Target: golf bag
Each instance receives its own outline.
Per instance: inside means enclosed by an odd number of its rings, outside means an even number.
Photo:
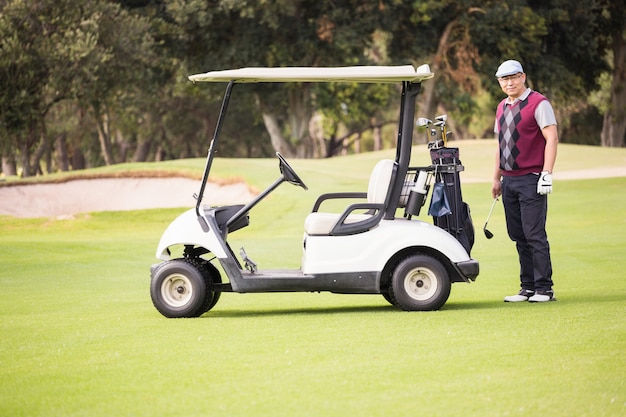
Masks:
[[[465,169],[459,159],[459,148],[439,147],[430,150],[431,158],[435,170],[434,179],[435,184],[439,183],[443,184],[444,196],[448,204],[449,210],[445,210],[448,214],[437,216],[433,216],[434,224],[439,227],[445,230],[453,236],[459,241],[469,255],[474,243],[474,229],[468,204],[463,201],[459,173]]]

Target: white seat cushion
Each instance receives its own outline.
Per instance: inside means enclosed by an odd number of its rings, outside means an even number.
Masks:
[[[368,186],[367,197],[368,203],[380,204],[384,204],[387,194],[395,162],[392,160],[381,160],[376,165],[371,173]],[[309,214],[305,220],[305,232],[310,235],[328,235],[341,216],[342,214],[318,212],[314,212]],[[353,213],[348,216],[344,222],[346,224],[354,223],[369,219],[372,215],[361,213]]]
[[[328,235],[342,214],[319,212],[310,213],[306,218],[304,226],[306,234],[313,235]],[[371,215],[365,214],[350,214],[345,221],[346,224],[358,222],[372,217]]]
[[[385,201],[389,187],[392,174],[395,163],[393,160],[381,160],[375,166],[370,176],[367,194],[367,199],[369,203],[383,204]]]

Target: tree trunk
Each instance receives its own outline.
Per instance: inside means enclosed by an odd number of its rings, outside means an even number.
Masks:
[[[422,84],[422,93],[418,99],[418,110],[421,117],[432,119],[437,116],[438,101],[434,89],[438,79],[441,77],[440,73],[442,66],[442,62],[451,31],[457,22],[456,19],[449,22],[446,26],[439,40],[437,50],[430,66],[431,68],[431,72],[435,74],[433,79]],[[418,143],[422,143],[422,137],[421,134],[418,138]]]
[[[615,33],[613,39],[614,70],[610,93],[610,102],[609,107],[604,116],[603,126],[601,134],[601,145],[607,147],[625,147],[626,125],[626,40],[624,36],[624,30],[620,30]]]
[[[157,162],[165,161],[166,153],[161,144],[158,144],[156,149],[155,152],[154,161]]]
[[[55,151],[57,158],[57,164],[60,171],[65,172],[69,171],[69,161],[67,145],[66,139],[68,135],[64,132],[56,136],[55,143]]]
[[[2,173],[6,176],[16,176],[17,174],[17,165],[14,156],[4,156],[1,158],[2,162]]]
[[[110,122],[107,111],[101,112],[94,105],[94,117],[96,121],[97,132],[101,150],[104,161],[107,166],[114,164],[114,160],[112,152],[112,147],[110,129]]]
[[[353,143],[354,152],[357,154],[360,154],[361,152],[361,143],[362,143],[361,139],[361,135],[362,134],[358,133],[356,138]]]
[[[50,173],[51,169],[51,165],[49,159],[50,154],[49,149],[48,138],[44,128],[42,130],[41,137],[39,145],[32,156],[31,168],[33,168],[32,173],[35,175],[43,175],[43,171],[41,167],[41,162],[42,158],[46,157],[46,164],[47,172]]]
[[[119,150],[119,161],[126,162],[128,154],[130,151],[131,146],[120,129],[116,129],[115,137],[117,146]]]
[[[144,138],[146,139],[139,140],[132,159],[132,162],[146,162],[152,146],[152,140],[148,138]]]
[[[260,108],[266,129],[271,139],[272,145],[275,151],[279,152],[287,157],[296,157],[305,158],[318,157],[325,151],[317,146],[315,139],[310,136],[310,123],[314,115],[311,109],[310,100],[310,87],[304,85],[297,88],[291,88],[288,92],[288,99],[289,107],[287,111],[287,122],[289,128],[290,138],[285,137],[277,117],[271,112],[266,109],[260,97],[257,95],[257,102]]]
[[[155,125],[157,122],[159,127],[155,127],[155,129],[141,129],[137,136],[137,145],[132,158],[132,162],[145,162],[147,161],[154,142],[154,137],[157,133],[156,128],[161,135],[161,138],[164,142],[167,138],[160,119],[155,121],[148,112],[143,116],[147,122],[143,126]],[[148,130],[149,134],[144,132]],[[155,130],[153,135],[153,130]]]
[[[22,177],[31,177],[30,154],[29,140],[25,140],[22,144],[20,151],[20,156],[22,168]]]
[[[80,147],[74,147],[72,154],[72,169],[74,170],[78,170],[85,169],[86,167],[86,160],[84,155]]]
[[[270,137],[272,146],[276,152],[280,152],[283,156],[288,157],[292,157],[296,155],[290,143],[283,136],[278,122],[275,115],[263,112],[262,115],[265,126],[268,133]]]
[[[309,124],[309,137],[313,140],[314,146],[314,152],[316,157],[324,157],[333,156],[328,154],[326,145],[324,137],[323,117],[316,111],[310,119]]]
[[[374,149],[374,151],[378,151],[383,149],[383,147],[382,128],[380,124],[374,124],[375,122],[373,119],[371,122],[373,127]]]
[[[296,156],[303,158],[310,158],[319,156],[320,152],[316,150],[315,142],[309,133],[309,127],[310,121],[313,116],[310,103],[310,85],[304,84],[297,88],[293,88],[289,90],[288,97],[289,102],[288,117],[292,138],[292,142],[296,147]]]

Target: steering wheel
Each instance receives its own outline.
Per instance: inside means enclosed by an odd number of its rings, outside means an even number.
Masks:
[[[279,159],[279,167],[282,174],[284,178],[284,180],[294,185],[302,187],[304,190],[308,190],[308,188],[281,154],[277,152],[276,154]]]

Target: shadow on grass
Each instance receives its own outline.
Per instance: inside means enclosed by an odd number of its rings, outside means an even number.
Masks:
[[[570,308],[574,305],[587,306],[591,304],[622,303],[626,300],[626,296],[618,291],[617,293],[607,294],[603,292],[591,293],[571,293],[556,297],[558,301],[546,303],[506,303],[499,299],[449,301],[438,311],[412,312],[405,312],[389,304],[355,305],[317,306],[292,308],[279,307],[270,310],[266,306],[256,309],[252,306],[244,308],[221,310],[218,305],[212,310],[204,314],[202,318],[227,318],[280,316],[289,315],[312,315],[357,314],[368,313],[431,314],[461,311],[468,311],[540,308],[557,308],[566,305]]]
[[[597,304],[601,305],[611,303],[615,303],[620,304],[626,302],[626,294],[620,294],[619,292],[608,294],[605,292],[586,292],[571,292],[561,295],[557,293],[554,301],[546,303],[530,303],[526,302],[512,303],[507,303],[500,300],[483,300],[456,302],[448,302],[443,308],[443,310],[460,310],[497,309],[526,308],[558,307],[561,306],[570,308],[573,306],[579,306],[587,309],[590,305]]]
[[[489,300],[466,301],[460,302],[450,302],[446,303],[442,309],[447,311],[462,310],[475,310],[494,309],[498,309],[511,305],[500,300],[487,299]]]
[[[419,311],[409,312],[403,311],[394,306],[381,304],[382,305],[368,305],[350,306],[348,305],[325,307],[276,308],[271,310],[266,309],[255,309],[251,307],[248,309],[224,310],[220,310],[219,306],[203,315],[202,318],[227,318],[250,317],[282,316],[285,315],[325,315],[359,313],[387,313],[410,314],[436,314],[438,311]],[[448,302],[438,312],[442,312],[462,310],[477,310],[494,309],[510,307],[512,306],[501,301],[487,300],[482,301],[462,302]]]
[[[386,312],[401,311],[391,305],[379,305],[375,306],[344,306],[322,307],[286,308],[279,308],[271,310],[256,310],[253,308],[248,309],[226,310],[220,311],[219,307],[204,314],[201,318],[224,318],[255,317],[279,316],[288,315],[323,315],[338,314],[361,313]]]

